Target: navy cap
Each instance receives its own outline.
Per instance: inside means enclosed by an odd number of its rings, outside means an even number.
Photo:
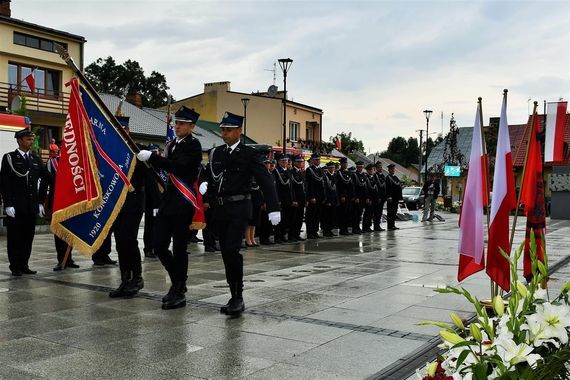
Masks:
[[[276,164],[278,162],[274,159],[273,159],[269,162],[272,164]]]
[[[357,171],[356,170],[356,167],[354,166],[352,166],[348,168],[348,171],[353,172]]]
[[[313,159],[317,159],[319,158],[320,160],[321,156],[318,152],[313,152],[315,153],[311,154],[310,158]]]
[[[328,167],[335,167],[336,164],[334,162],[330,161],[325,165]]]
[[[355,164],[358,166],[360,166],[364,165],[364,162],[360,160],[358,162],[357,160]]]
[[[20,138],[31,136],[31,137],[35,137],[35,133],[30,130],[32,129],[26,128],[16,132],[14,137],[17,139]]]
[[[242,127],[243,123],[243,117],[239,115],[233,114],[229,112],[225,112],[225,113],[220,123],[220,127],[231,128],[238,128]]]
[[[339,161],[342,165],[342,163],[347,163],[348,161],[346,157],[341,157]]]
[[[390,168],[394,168],[395,166],[395,164],[391,164],[393,163],[390,164],[386,167]]]
[[[369,164],[365,166],[366,170],[373,169],[375,167],[374,164]]]
[[[120,124],[123,128],[127,128],[129,127],[129,123],[130,117],[128,116],[117,116],[119,115],[115,116],[117,120],[118,120]]]
[[[300,155],[296,155],[293,157],[293,161],[298,162],[303,162],[304,160],[302,156]]]
[[[263,157],[263,161],[264,165],[266,163],[271,163],[271,159],[270,161],[269,157],[265,156]]]
[[[191,123],[196,123],[200,115],[192,109],[190,109],[184,106],[180,106],[182,107],[177,111],[176,112],[174,116],[175,121]]]
[[[382,166],[384,164],[380,161],[379,161],[375,163],[376,166],[380,166],[378,165]]]
[[[279,156],[278,159],[280,161],[284,160],[288,160],[290,158],[286,155],[283,155],[283,154]]]

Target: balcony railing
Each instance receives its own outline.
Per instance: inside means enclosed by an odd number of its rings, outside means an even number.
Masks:
[[[69,92],[59,92],[55,93],[42,89],[38,89],[33,93],[27,91],[12,84],[0,82],[0,108],[4,108],[7,110],[11,110],[13,100],[22,93],[26,98],[26,109],[29,111],[35,111],[60,114],[66,114],[68,111],[68,106],[70,94]]]

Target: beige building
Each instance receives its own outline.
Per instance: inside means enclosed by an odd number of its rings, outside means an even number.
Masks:
[[[271,96],[267,93],[254,93],[250,94],[239,92],[231,91],[230,82],[205,83],[203,93],[177,101],[173,105],[174,110],[183,105],[196,110],[201,115],[200,120],[218,123],[226,111],[240,115],[244,115],[244,106],[241,99],[248,98],[246,125],[245,131],[248,137],[259,143],[281,146],[283,122],[283,92],[277,92]],[[286,117],[286,134],[288,141],[288,146],[300,147],[302,142],[313,141],[320,142],[322,137],[322,119],[323,111],[318,108],[287,100]]]
[[[0,0],[0,112],[9,112],[14,108],[18,108],[24,94],[32,128],[40,136],[40,147],[46,148],[53,137],[59,142],[68,107],[69,93],[65,86],[72,76],[72,72],[55,51],[55,44],[64,45],[80,68],[83,69],[85,38],[80,36],[19,20],[11,17],[10,0]],[[0,149],[5,152],[4,142],[9,143],[11,151],[14,145],[13,131],[9,131],[10,139],[6,139],[8,131],[0,129],[0,139],[3,143]],[[34,70],[35,88],[33,94],[25,78]]]

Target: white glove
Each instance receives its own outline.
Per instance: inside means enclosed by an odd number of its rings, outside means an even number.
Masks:
[[[5,210],[6,214],[10,217],[15,218],[15,208],[13,207],[7,207]]]
[[[199,189],[200,194],[204,195],[207,191],[208,186],[208,182],[204,182],[200,184]]]
[[[39,206],[38,213],[41,218],[44,218],[45,216],[45,210],[43,204],[39,204]]]
[[[268,217],[272,225],[274,225],[274,226],[279,224],[281,220],[281,216],[279,211],[275,211],[268,214]]]
[[[138,154],[137,152],[137,157],[140,161],[144,162],[148,160],[151,157],[152,153],[151,151],[145,150],[140,150]]]
[[[158,213],[159,209],[157,208],[158,209],[153,209],[153,216],[156,217]]]

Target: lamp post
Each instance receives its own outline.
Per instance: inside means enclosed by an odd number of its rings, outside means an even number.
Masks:
[[[243,136],[243,143],[245,146],[247,142],[246,141],[247,131],[246,126],[247,128],[247,106],[250,100],[249,98],[242,98],[241,101],[244,107],[244,117]]]
[[[289,58],[278,59],[278,61],[281,69],[283,73],[284,88],[283,107],[283,122],[282,133],[283,155],[287,154],[286,153],[286,107],[287,95],[286,84],[287,74],[292,64],[293,60]]]
[[[422,112],[424,112],[426,119],[426,154],[424,171],[424,184],[427,183],[428,162],[428,152],[429,132],[429,119],[433,111],[431,110],[425,110]]]

